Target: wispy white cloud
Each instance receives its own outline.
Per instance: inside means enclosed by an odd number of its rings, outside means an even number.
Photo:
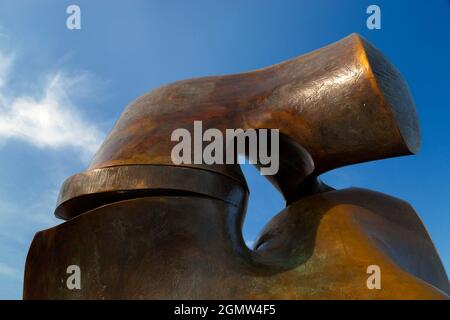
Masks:
[[[68,94],[83,90],[83,86],[89,81],[87,72],[73,77],[68,77],[63,71],[47,76],[47,81],[42,84],[41,94],[35,95],[25,93],[17,96],[9,93],[6,89],[8,78],[13,66],[14,57],[0,51],[0,141],[16,139],[24,141],[39,148],[55,148],[71,147],[81,151],[83,156],[90,155],[98,148],[102,135],[100,131],[91,123],[82,117]]]

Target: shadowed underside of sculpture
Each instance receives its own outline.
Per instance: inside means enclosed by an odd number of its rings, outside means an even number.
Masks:
[[[345,165],[415,153],[420,145],[420,131],[413,101],[406,84],[399,73],[378,50],[356,34],[335,43],[306,55],[254,72],[181,81],[161,87],[139,98],[128,106],[94,157],[87,171],[70,177],[62,186],[55,214],[68,221],[56,227],[37,233],[29,250],[25,273],[24,298],[154,299],[347,299],[432,299],[447,298],[450,290],[446,274],[434,246],[418,216],[406,202],[365,189],[333,190],[316,178],[322,173]],[[242,226],[249,192],[239,165],[174,165],[171,159],[171,131],[180,128],[192,129],[193,121],[202,121],[204,129],[216,128],[223,132],[228,128],[280,129],[279,173],[267,177],[286,199],[286,208],[272,219],[260,235],[254,250],[248,250],[242,238]],[[78,265],[82,272],[82,289],[69,291],[65,283],[68,265]],[[379,266],[382,278],[382,289],[370,290],[367,286],[367,268],[370,264]]]

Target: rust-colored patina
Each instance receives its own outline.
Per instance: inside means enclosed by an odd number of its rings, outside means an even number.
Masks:
[[[62,186],[55,214],[69,221],[35,235],[28,255],[25,274],[24,298],[160,299],[445,299],[450,292],[447,276],[434,246],[418,216],[406,202],[365,189],[334,190],[320,182],[318,175],[340,166],[415,153],[420,145],[420,131],[413,101],[406,84],[397,70],[369,43],[357,35],[352,35],[335,43],[306,55],[263,69],[242,74],[184,80],[161,87],[139,98],[128,106],[94,157],[87,171],[70,177]],[[204,128],[280,129],[280,172],[268,178],[286,199],[287,206],[264,229],[253,250],[247,248],[242,238],[242,226],[249,192],[239,165],[174,165],[171,160],[171,133],[178,128],[192,129],[195,120],[201,120]],[[82,289],[70,291],[65,284],[67,265],[79,265],[82,271]],[[381,270],[381,289],[368,289],[366,268],[376,264]]]

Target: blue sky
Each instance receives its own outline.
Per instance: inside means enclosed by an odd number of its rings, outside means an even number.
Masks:
[[[35,232],[62,222],[52,216],[60,185],[68,176],[84,170],[93,152],[111,128],[125,106],[138,96],[165,83],[192,77],[242,72],[270,65],[314,50],[357,31],[382,50],[400,70],[409,83],[418,108],[423,137],[422,149],[418,155],[372,162],[339,169],[324,175],[324,181],[337,188],[364,187],[396,196],[412,204],[426,225],[446,267],[450,271],[450,143],[450,95],[448,75],[450,70],[450,2],[442,0],[428,1],[268,1],[255,0],[210,1],[126,1],[0,0],[0,299],[21,299],[24,262],[29,245]],[[282,199],[268,183],[252,168],[243,166],[251,189],[249,208],[244,227],[244,235],[248,241],[254,239],[265,223],[284,206]],[[74,3],[81,7],[82,30],[66,29],[66,7]],[[366,9],[372,3],[381,7],[381,30],[367,30],[366,25]]]

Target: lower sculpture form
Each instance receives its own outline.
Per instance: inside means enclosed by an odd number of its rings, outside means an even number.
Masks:
[[[77,299],[356,299],[435,299],[448,298],[449,287],[447,277],[431,240],[413,209],[405,202],[382,194],[362,189],[346,189],[311,196],[291,204],[270,222],[257,243],[255,252],[247,249],[240,234],[243,209],[211,198],[178,196],[168,197],[150,197],[123,201],[107,205],[91,211],[54,228],[38,233],[33,242],[27,262],[24,299]],[[81,290],[68,290],[66,267],[77,264],[81,269]],[[379,266],[381,273],[381,289],[369,289],[367,285],[367,268],[371,265]]]

